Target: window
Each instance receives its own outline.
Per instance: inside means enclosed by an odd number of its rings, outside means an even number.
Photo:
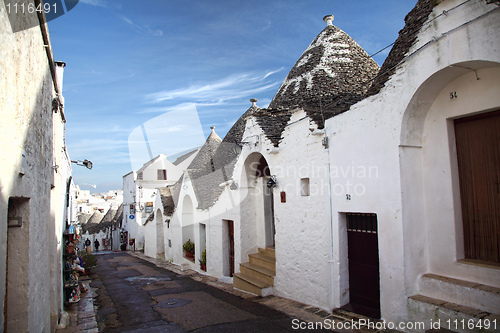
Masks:
[[[143,172],[139,172],[137,176],[137,180],[143,180]]]
[[[301,192],[301,196],[309,196],[310,194],[310,182],[309,178],[302,178],[300,182]]]
[[[167,180],[167,170],[165,169],[158,169],[157,172],[157,180]]]

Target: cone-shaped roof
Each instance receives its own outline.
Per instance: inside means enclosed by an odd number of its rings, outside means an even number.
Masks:
[[[208,172],[212,172],[215,168],[213,159],[214,155],[222,140],[215,132],[215,127],[211,127],[211,132],[206,141],[198,153],[189,166],[188,169],[193,171],[197,174],[204,174]]]
[[[305,51],[293,67],[271,102],[269,108],[274,109],[301,107],[306,110],[314,110],[327,109],[336,113],[344,112],[353,104],[362,99],[379,69],[378,65],[352,38],[339,28],[331,25],[332,16],[326,16],[325,20],[329,21],[327,26],[314,40]]]
[[[87,224],[95,224],[100,223],[102,219],[104,216],[104,214],[100,213],[97,209],[92,215],[88,221],[87,220]]]
[[[79,220],[80,225],[82,225],[88,222],[92,215],[93,214],[81,213],[77,216],[78,222]]]

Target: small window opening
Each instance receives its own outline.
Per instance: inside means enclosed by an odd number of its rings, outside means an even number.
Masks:
[[[167,180],[167,170],[165,169],[158,169],[157,172],[157,180]]]
[[[301,196],[310,196],[310,179],[308,178],[302,178],[300,182],[301,182],[301,187],[300,185],[301,191]]]

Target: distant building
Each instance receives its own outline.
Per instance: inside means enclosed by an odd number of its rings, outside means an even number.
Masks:
[[[170,162],[165,154],[161,154],[144,164],[139,170],[130,172],[123,177],[123,199],[124,201],[122,231],[127,239],[133,239],[134,243],[135,249],[144,249],[144,227],[148,218],[154,214],[155,207],[154,205],[157,189],[175,184],[182,175],[186,168],[197,155],[198,149],[194,149],[179,157],[174,162]]]

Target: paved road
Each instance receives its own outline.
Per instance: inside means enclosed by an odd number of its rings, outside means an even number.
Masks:
[[[98,264],[91,275],[92,281],[91,286],[97,288],[97,297],[94,304],[98,306],[97,317],[99,331],[104,332],[251,332],[288,332],[293,331],[292,318],[281,312],[231,294],[175,273],[123,252],[98,255]]]

